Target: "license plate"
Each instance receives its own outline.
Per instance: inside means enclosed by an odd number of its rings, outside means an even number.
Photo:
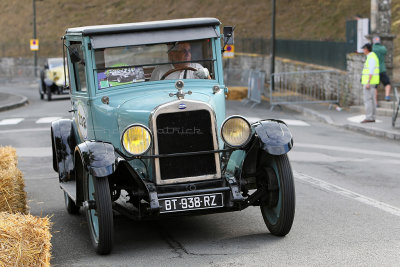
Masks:
[[[159,201],[161,208],[160,213],[177,212],[182,211],[203,209],[216,208],[223,207],[223,193],[216,193],[214,194],[209,194],[188,196],[159,199]]]

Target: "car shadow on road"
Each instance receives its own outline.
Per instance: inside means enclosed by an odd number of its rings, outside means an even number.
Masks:
[[[68,96],[59,97],[57,96],[52,96],[52,97],[51,101],[47,101],[47,99],[45,99],[43,100],[47,102],[60,101],[64,100],[68,100],[71,98]]]
[[[259,221],[253,221],[254,218],[246,218],[233,213],[228,214],[224,214],[197,216],[165,218],[149,221],[134,221],[122,216],[115,217],[115,246],[114,250],[124,254],[123,250],[131,255],[138,252],[137,250],[144,250],[148,249],[151,251],[157,250],[175,254],[179,257],[195,255],[229,255],[234,254],[237,249],[246,251],[250,248],[256,248],[263,244],[270,242],[273,243],[283,239],[269,233],[264,223]],[[248,227],[241,227],[244,225]]]

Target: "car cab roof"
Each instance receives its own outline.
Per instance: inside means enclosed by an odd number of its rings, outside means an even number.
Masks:
[[[109,25],[101,25],[80,27],[74,28],[70,28],[66,30],[66,34],[79,34],[92,36],[95,35],[102,35],[107,34],[124,33],[144,31],[160,30],[167,29],[173,29],[186,28],[208,26],[215,26],[221,24],[219,20],[215,18],[191,18],[189,19],[178,19],[172,20],[154,21],[134,23],[117,24]]]

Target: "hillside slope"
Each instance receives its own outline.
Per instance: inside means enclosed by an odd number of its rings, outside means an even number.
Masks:
[[[37,34],[41,44],[40,56],[54,55],[61,52],[60,38],[68,27],[102,24],[122,23],[155,20],[194,17],[217,17],[226,25],[237,25],[236,37],[270,37],[271,0],[238,0],[232,1],[210,0],[166,0],[162,1],[150,0],[94,0],[90,1],[72,0],[45,0],[37,1]],[[355,15],[369,17],[370,9],[369,1],[361,0],[277,0],[277,26],[276,30],[278,38],[299,39],[334,40],[345,40],[345,21]],[[1,0],[0,5],[1,14],[0,19],[1,30],[0,41],[0,56],[30,56],[29,41],[32,36],[32,0]]]

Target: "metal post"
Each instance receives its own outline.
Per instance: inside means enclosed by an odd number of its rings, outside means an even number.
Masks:
[[[275,90],[274,76],[273,75],[275,71],[275,0],[272,0],[272,14],[271,33],[271,76],[270,74],[271,80],[271,89],[272,91]]]
[[[379,30],[377,25],[378,23],[378,14],[379,8],[378,10],[379,0],[371,0],[371,12],[370,29],[372,34],[376,34],[378,30]]]
[[[36,4],[35,6],[36,0],[32,0],[33,8],[33,39],[36,39]],[[37,51],[34,51],[34,72],[36,78],[37,76]]]

